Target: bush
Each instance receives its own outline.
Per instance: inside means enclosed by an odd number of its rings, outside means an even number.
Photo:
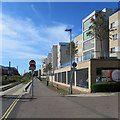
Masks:
[[[109,83],[96,83],[91,86],[91,91],[94,92],[120,92],[120,82],[111,82]]]

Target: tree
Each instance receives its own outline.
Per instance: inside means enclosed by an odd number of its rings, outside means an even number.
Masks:
[[[110,38],[111,39],[112,39],[109,35],[109,33],[110,31],[115,31],[113,29],[111,30],[109,28],[109,24],[106,19],[106,15],[101,13],[103,12],[101,11],[97,11],[95,15],[95,19],[93,18],[91,18],[91,22],[92,24],[89,28],[89,33],[88,31],[87,36],[94,37],[99,41],[100,41],[100,57],[104,57],[103,51],[104,53],[103,48],[103,41]]]
[[[52,64],[50,63],[48,63],[44,69],[44,71],[47,75],[48,71],[50,74],[52,69]]]
[[[77,57],[77,50],[78,52],[77,47],[77,45],[76,47],[74,42],[71,42],[71,54],[72,58],[71,56],[72,60],[73,60],[76,55]],[[66,51],[66,54],[70,56],[70,43]]]

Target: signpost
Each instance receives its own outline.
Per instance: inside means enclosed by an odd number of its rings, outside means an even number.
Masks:
[[[114,82],[119,82],[120,80],[120,70],[112,70],[110,73],[110,79]]]
[[[76,68],[75,68],[77,65],[77,63],[75,62],[72,63],[71,71],[71,75],[70,88],[70,92],[72,95],[72,79],[74,71],[76,71]]]
[[[29,63],[30,67],[29,66],[29,70],[32,70],[32,98],[34,96],[33,93],[33,77],[34,71],[36,68],[36,62],[33,60],[32,59]]]

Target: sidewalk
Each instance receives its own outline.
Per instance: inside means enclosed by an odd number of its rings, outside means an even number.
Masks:
[[[65,95],[67,96],[76,97],[74,96],[79,97],[94,97],[107,96],[114,96],[120,94],[120,92],[113,92],[109,93],[108,91],[108,93],[104,92],[101,93],[101,92],[97,93],[93,93],[81,94],[69,95]]]
[[[74,97],[62,96],[43,85],[40,81],[35,79],[34,82],[34,99],[29,99],[30,97],[29,93],[25,98],[21,99],[15,110],[13,110],[13,115],[11,115],[15,118],[117,118],[118,116],[118,98],[117,96],[97,97]],[[113,103],[115,104],[110,104]]]

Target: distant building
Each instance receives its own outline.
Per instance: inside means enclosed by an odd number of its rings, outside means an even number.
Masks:
[[[0,75],[20,75],[18,71],[15,67],[9,67],[1,66],[0,64]]]
[[[57,64],[57,54],[58,56],[57,51],[57,45],[53,45],[51,50],[52,56],[52,63],[53,73],[54,73],[55,68],[56,70]]]
[[[109,28],[112,30],[113,28],[114,31],[111,31],[110,33],[110,37],[113,39],[109,39],[109,45],[110,57],[115,57],[119,59],[120,59],[120,11],[117,12],[110,16],[109,21]],[[116,30],[114,30],[115,28]]]
[[[69,45],[69,43],[67,42],[59,42],[59,44],[57,46],[57,54],[58,52],[57,60],[57,64],[59,68],[60,66],[65,64],[69,62],[70,61],[69,57],[70,56],[66,54],[66,51]]]
[[[47,64],[52,63],[52,53],[48,53],[47,60]]]
[[[45,75],[46,73],[45,74],[44,70],[46,66],[48,61],[47,58],[43,58],[45,59],[42,59],[42,66],[41,71],[41,75]]]

